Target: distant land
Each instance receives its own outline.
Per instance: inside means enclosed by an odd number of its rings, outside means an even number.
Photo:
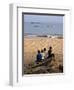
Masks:
[[[46,35],[42,34],[44,35],[39,34],[37,35],[30,33],[26,33],[25,32],[24,37],[42,37],[55,38],[61,38],[59,39],[63,38],[63,35],[61,34],[51,34],[49,35],[50,34]]]
[[[63,34],[52,34],[46,33],[48,34],[42,34],[30,33],[24,33],[24,36],[28,36],[32,35],[37,36],[63,36]]]

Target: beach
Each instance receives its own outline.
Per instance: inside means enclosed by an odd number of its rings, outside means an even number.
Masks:
[[[57,63],[58,64],[62,64],[63,66],[63,38],[59,38],[53,37],[55,38],[41,37],[24,37],[24,63],[25,65],[33,63],[36,61],[36,57],[37,53],[38,50],[42,50],[42,49],[46,48],[48,52],[49,47],[52,46],[52,50],[55,55],[55,59]]]

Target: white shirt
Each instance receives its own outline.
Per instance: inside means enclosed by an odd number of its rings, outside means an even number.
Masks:
[[[45,54],[43,53],[41,53],[42,57],[43,60],[45,58]]]
[[[48,56],[47,51],[44,52],[45,56],[44,58],[47,58]]]

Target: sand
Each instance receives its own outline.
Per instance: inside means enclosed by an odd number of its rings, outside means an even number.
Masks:
[[[54,55],[55,54],[56,63],[55,64],[57,63],[57,64],[60,64],[60,63],[63,64],[63,39],[59,39],[59,38],[48,38],[48,37],[26,37],[26,38],[24,38],[24,63],[26,65],[26,64],[29,64],[35,62],[36,59],[37,50],[41,50],[41,49],[46,48],[48,52],[48,48],[51,46],[52,46]],[[58,62],[58,63],[57,62]]]

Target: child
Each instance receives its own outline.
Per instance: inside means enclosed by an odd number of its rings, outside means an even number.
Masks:
[[[48,52],[48,58],[55,57],[53,53],[52,52],[52,47],[50,45]]]
[[[46,59],[45,58],[45,55],[43,50],[41,50],[42,60]]]
[[[40,62],[42,58],[42,56],[40,52],[40,50],[38,50],[38,53],[36,58],[36,62]]]
[[[47,52],[45,47],[44,49],[44,54],[45,54],[44,58],[46,59],[48,57]]]

